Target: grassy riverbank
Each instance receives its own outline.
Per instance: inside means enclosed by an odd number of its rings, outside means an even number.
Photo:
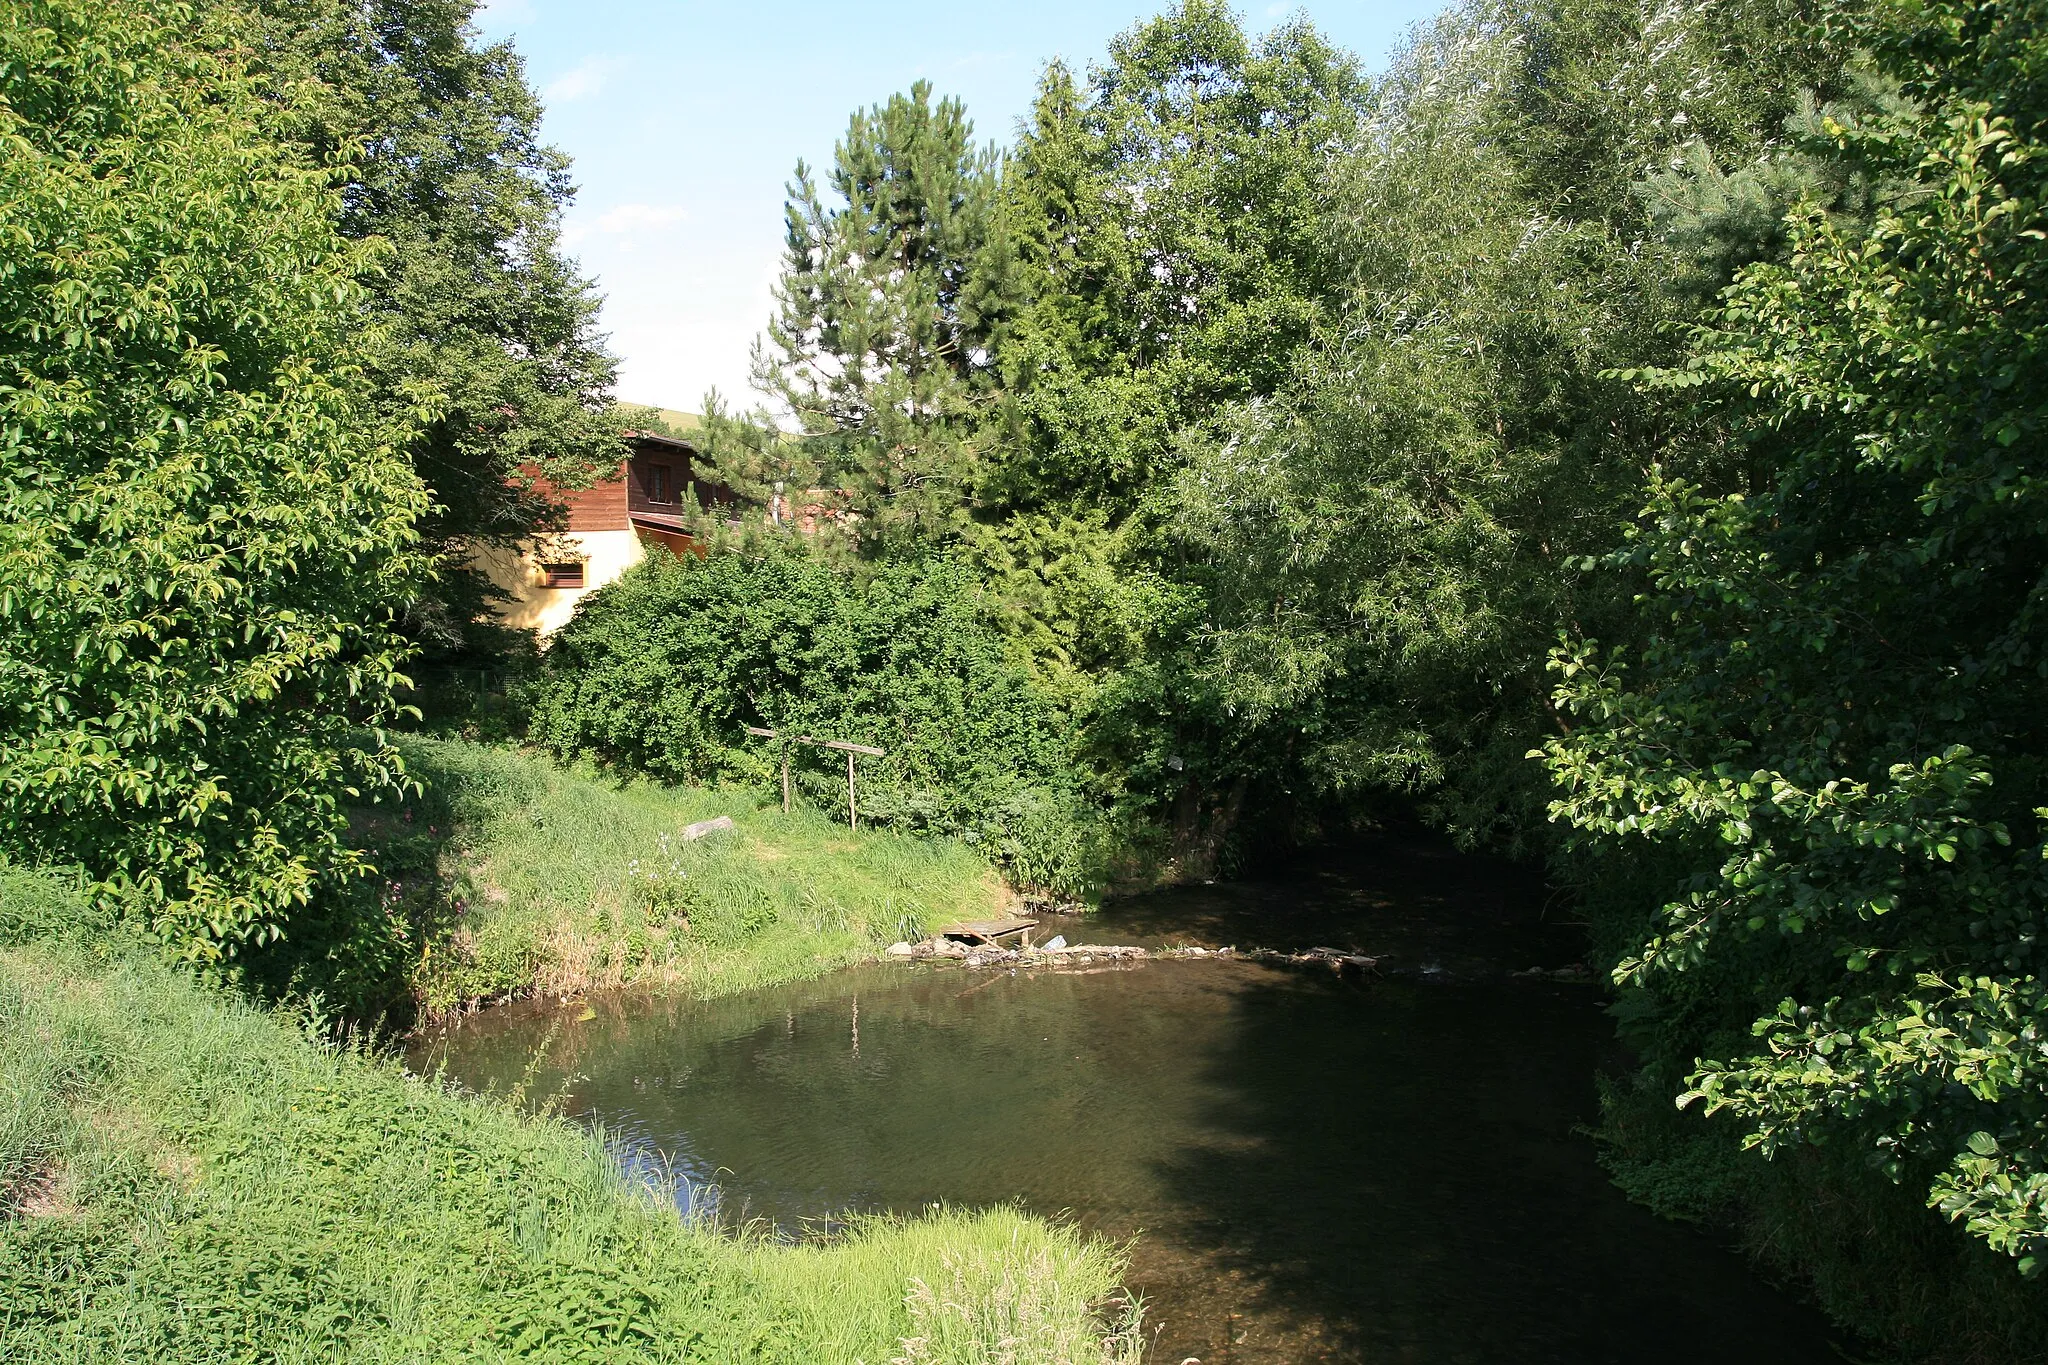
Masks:
[[[1122,1265],[1110,1249],[1011,1211],[946,1212],[907,1222],[874,1221],[833,1242],[790,1248],[683,1222],[657,1192],[631,1185],[597,1142],[563,1122],[523,1117],[507,1104],[454,1095],[381,1060],[321,1045],[293,1020],[200,984],[103,930],[48,937],[48,925],[76,924],[78,908],[41,878],[0,870],[0,1293],[0,1358],[25,1362],[89,1359],[366,1361],[537,1356],[559,1360],[1095,1362],[1136,1359],[1127,1341],[1106,1346],[1094,1306],[1112,1297]]]
[[[959,842],[847,828],[843,820],[801,809],[787,817],[750,789],[672,787],[569,769],[524,752],[460,741],[417,739],[406,743],[408,762],[427,787],[423,799],[364,817],[359,832],[422,931],[410,984],[429,1012],[539,991],[559,994],[631,984],[710,995],[820,974],[951,919],[982,917],[999,910],[1008,893],[988,862]],[[731,817],[735,830],[686,844],[679,837],[685,825],[719,816]]]

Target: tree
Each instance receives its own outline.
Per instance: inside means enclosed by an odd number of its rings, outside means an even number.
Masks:
[[[2038,943],[2048,902],[2048,745],[2035,719],[2048,703],[2042,601],[2048,534],[2038,486],[2048,395],[2048,251],[2044,251],[2044,15],[2040,4],[1937,3],[1893,9],[1850,31],[1876,49],[1912,104],[1861,124],[1830,126],[1843,158],[1911,189],[1882,205],[1868,230],[1806,205],[1789,220],[1790,258],[1746,267],[1683,363],[1637,375],[1649,389],[1692,396],[1750,452],[1748,486],[1716,491],[1662,472],[1630,542],[1608,562],[1644,580],[1641,641],[1624,650],[1582,642],[1557,655],[1558,701],[1580,724],[1546,749],[1560,793],[1554,808],[1597,857],[1654,870],[1662,908],[1615,926],[1633,939],[1615,973],[1637,1017],[1655,1019],[1653,1064],[1685,1077],[1680,1102],[1728,1114],[1764,1154],[1819,1147],[1864,1159],[2032,1270],[2048,1237],[2048,1077],[2040,1041],[2048,1016]]]
[[[413,528],[428,502],[401,451],[430,396],[399,414],[365,403],[365,248],[339,235],[331,169],[310,166],[271,131],[277,109],[251,74],[247,50],[208,51],[189,7],[146,0],[23,0],[0,11],[0,525],[0,836],[12,854],[83,866],[102,897],[126,907],[183,957],[218,962],[279,938],[302,906],[364,870],[347,843],[339,802],[402,782],[401,764],[373,727],[391,717],[402,644],[395,626],[426,570]]]
[[[829,207],[807,167],[799,162],[786,211],[786,258],[766,345],[755,352],[755,381],[797,425],[793,439],[777,435],[775,412],[736,420],[715,397],[706,399],[708,455],[719,480],[765,503],[774,483],[835,513],[824,529],[871,557],[919,551],[956,537],[966,520],[980,473],[983,420],[994,378],[994,354],[1014,303],[1010,249],[994,210],[999,159],[991,148],[975,148],[964,107],[958,99],[932,100],[929,82],[918,82],[910,92],[853,115],[827,181],[840,203]]]
[[[594,287],[562,253],[559,219],[574,194],[567,157],[540,141],[541,107],[510,41],[480,45],[470,25],[476,0],[255,0],[252,16],[225,0],[227,21],[255,47],[285,114],[278,126],[317,161],[341,155],[355,169],[336,205],[338,227],[350,239],[383,238],[390,247],[366,258],[363,277],[385,345],[363,360],[379,408],[396,417],[421,385],[445,395],[438,416],[418,428],[407,450],[434,501],[419,528],[439,560],[437,581],[408,611],[407,631],[432,654],[504,648],[488,625],[487,605],[496,592],[468,560],[477,544],[512,545],[556,524],[560,511],[536,490],[535,475],[568,488],[614,472],[624,452],[611,392],[617,366],[596,330],[600,301]]]
[[[1355,135],[1366,88],[1354,61],[1304,22],[1291,22],[1254,42],[1220,2],[1187,0],[1178,9],[1119,34],[1082,91],[1062,65],[1050,66],[1012,161],[1005,193],[1027,270],[1024,308],[1003,348],[1002,363],[1023,430],[990,476],[990,503],[1005,510],[1101,505],[1121,522],[1172,467],[1177,440],[1212,418],[1225,403],[1271,393],[1284,381],[1295,353],[1340,285],[1341,267],[1323,230],[1324,176]]]
[[[1672,325],[1695,317],[1731,253],[1748,260],[1772,252],[1774,225],[1697,201],[1682,222],[1677,203],[1707,180],[1685,172],[1711,129],[1723,158],[1741,167],[1766,154],[1795,95],[1729,64],[1751,45],[1771,46],[1777,69],[1812,70],[1820,43],[1782,29],[1767,43],[1757,27],[1776,12],[1754,5],[1739,15],[1744,44],[1723,41],[1736,17],[1632,10],[1625,28],[1604,0],[1524,6],[1481,3],[1448,12],[1418,35],[1378,84],[1360,133],[1327,175],[1321,234],[1345,288],[1326,305],[1272,393],[1226,406],[1191,440],[1176,475],[1174,539],[1209,572],[1207,614],[1189,660],[1250,744],[1243,759],[1253,780],[1343,803],[1397,794],[1464,841],[1540,847],[1548,784],[1519,757],[1554,727],[1543,663],[1560,629],[1617,629],[1628,619],[1625,587],[1576,573],[1578,560],[1613,548],[1654,451],[1697,478],[1724,478],[1725,444],[1666,405],[1647,405],[1604,371],[1677,357]],[[1614,91],[1642,89],[1619,107]]]

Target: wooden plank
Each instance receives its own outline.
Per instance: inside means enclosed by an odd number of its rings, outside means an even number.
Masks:
[[[993,944],[1001,938],[1022,933],[1037,926],[1037,920],[1030,918],[1015,917],[997,920],[963,922],[939,929],[937,937],[974,938]]]
[[[872,756],[887,756],[884,748],[842,741],[823,740],[808,736],[793,736],[793,742],[832,750]],[[748,725],[743,727],[747,734],[770,739],[778,738],[778,732],[772,729]]]

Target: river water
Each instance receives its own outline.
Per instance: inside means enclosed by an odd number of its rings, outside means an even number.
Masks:
[[[1593,985],[1518,971],[1569,968],[1582,940],[1545,912],[1540,889],[1525,873],[1421,843],[1391,841],[1324,856],[1294,878],[1183,890],[1123,902],[1086,923],[1051,926],[1093,942],[1350,946],[1384,957],[1376,980],[1217,959],[1155,961],[1090,971],[986,973],[945,965],[881,965],[711,1003],[622,996],[563,1007],[531,1004],[488,1012],[421,1039],[413,1058],[475,1088],[550,1098],[604,1130],[634,1159],[656,1162],[682,1178],[684,1198],[793,1229],[843,1211],[1013,1201],[1134,1243],[1130,1285],[1145,1298],[1151,1361],[1252,1362],[1811,1362],[1835,1359],[1828,1325],[1702,1231],[1657,1220],[1606,1183],[1582,1126],[1595,1117],[1594,1073],[1620,1064]]]

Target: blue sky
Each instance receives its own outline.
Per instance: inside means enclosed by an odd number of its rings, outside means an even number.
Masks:
[[[1008,142],[1046,59],[1062,56],[1078,69],[1101,56],[1110,36],[1169,2],[1038,0],[1021,4],[688,3],[669,0],[486,0],[478,22],[487,38],[512,37],[547,105],[546,137],[574,159],[579,198],[565,221],[569,247],[606,296],[603,324],[622,363],[619,394],[628,400],[695,410],[709,386],[750,405],[747,355],[771,308],[769,289],[779,263],[783,188],[798,158],[825,164],[850,112],[922,79],[964,99],[980,138]],[[1258,33],[1299,11],[1375,70],[1409,26],[1440,7],[1440,0],[1351,0],[1265,5],[1254,2],[1242,15]]]

